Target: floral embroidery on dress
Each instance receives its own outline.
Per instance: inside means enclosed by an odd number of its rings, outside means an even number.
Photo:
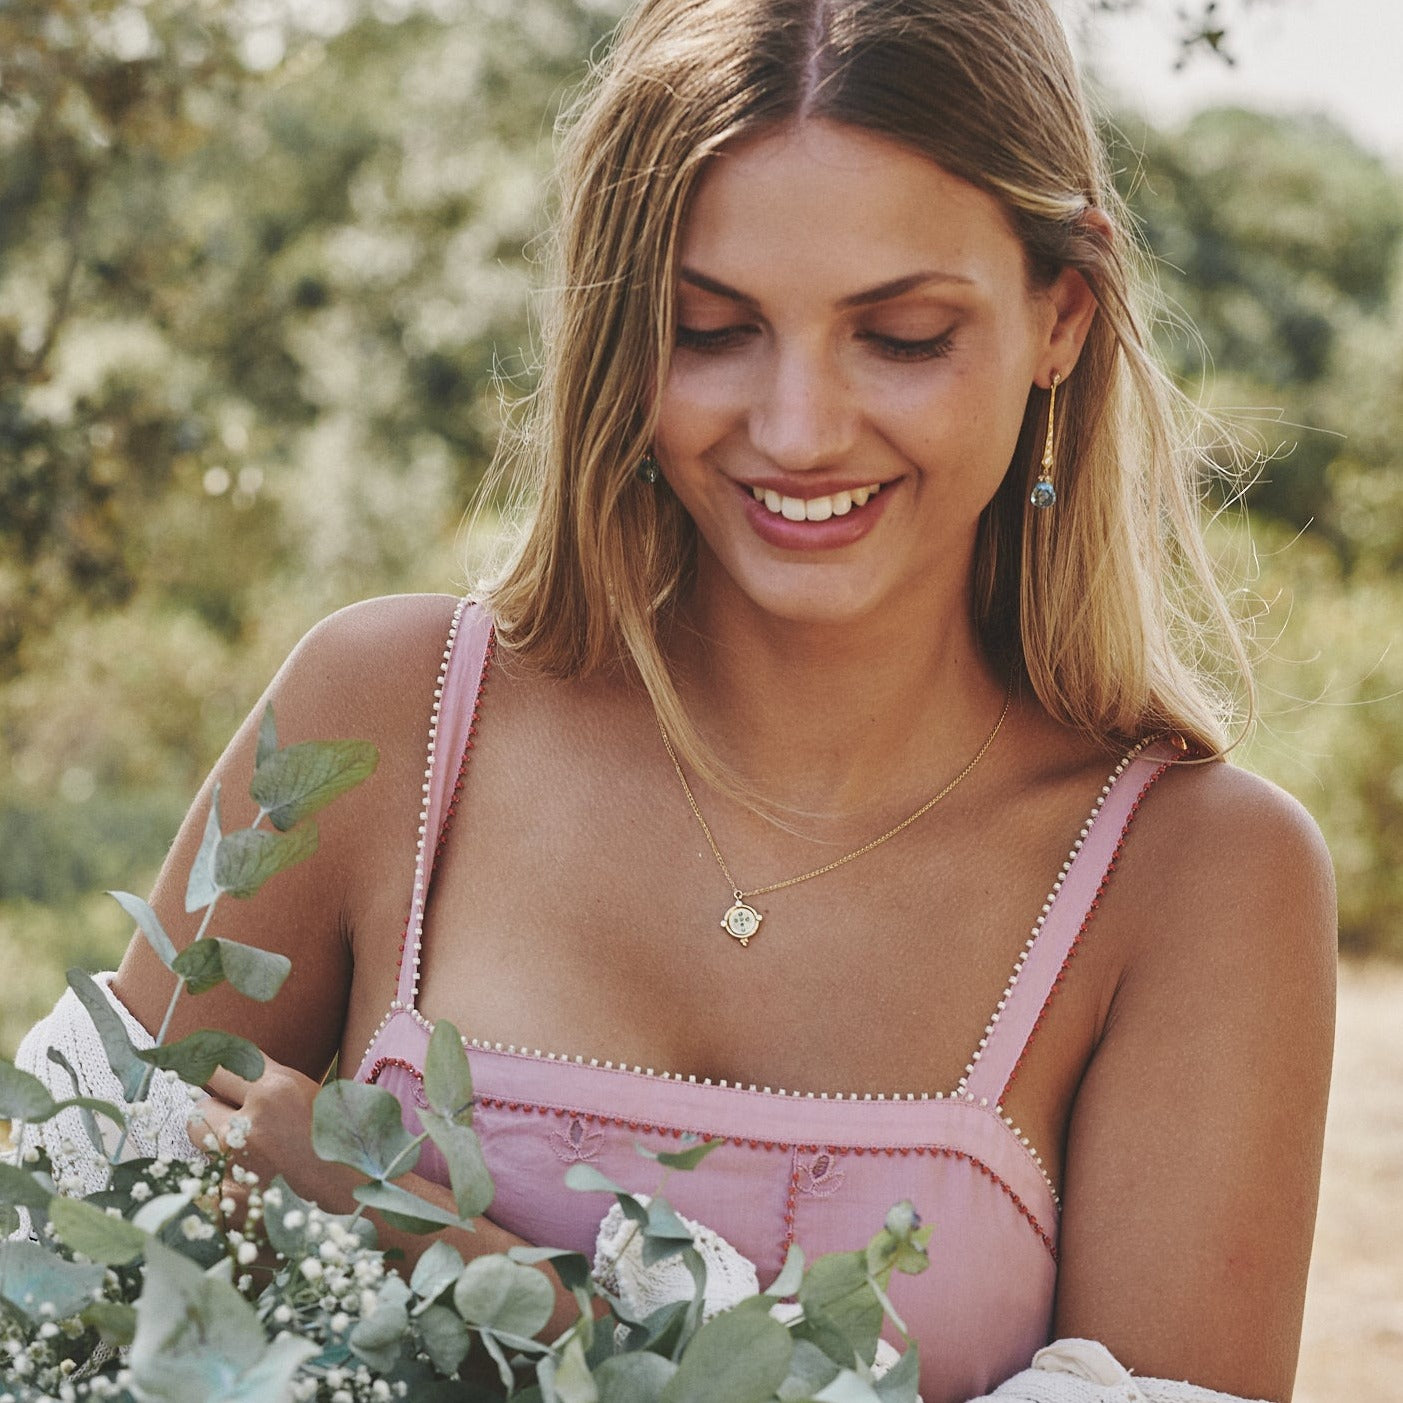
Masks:
[[[836,1156],[826,1153],[817,1154],[810,1162],[797,1166],[796,1186],[799,1193],[815,1197],[829,1197],[841,1188],[845,1176]]]
[[[572,1117],[567,1130],[563,1132],[556,1130],[551,1135],[552,1147],[559,1158],[567,1164],[592,1160],[598,1157],[604,1137],[602,1132],[588,1128],[579,1117]]]

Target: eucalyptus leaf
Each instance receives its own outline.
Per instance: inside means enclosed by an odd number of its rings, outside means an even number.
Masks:
[[[790,1244],[781,1272],[763,1294],[768,1297],[783,1299],[796,1295],[802,1282],[805,1263],[805,1259],[802,1249],[796,1244]]]
[[[558,1403],[600,1403],[601,1397],[607,1397],[610,1403],[615,1403],[616,1395],[602,1395],[590,1371],[581,1343],[578,1338],[572,1338],[567,1344],[557,1364],[552,1382]]]
[[[751,1312],[723,1312],[704,1325],[682,1352],[677,1373],[659,1395],[662,1403],[769,1403],[787,1375],[794,1346],[786,1328],[767,1314]]]
[[[693,1244],[693,1234],[661,1196],[653,1196],[647,1207],[647,1217],[643,1229],[642,1257],[646,1266],[678,1254],[684,1247]]]
[[[41,1124],[56,1112],[56,1102],[41,1080],[0,1058],[0,1118]]]
[[[479,1336],[487,1352],[497,1367],[498,1375],[509,1395],[514,1387],[514,1376],[509,1362],[501,1346],[490,1331],[482,1330]]]
[[[318,1346],[310,1341],[284,1332],[267,1346],[261,1359],[235,1383],[229,1386],[209,1403],[292,1403],[297,1396],[294,1387],[302,1367],[319,1353]]]
[[[359,1202],[378,1211],[392,1227],[416,1234],[433,1232],[445,1226],[471,1228],[471,1224],[463,1223],[454,1212],[443,1208],[394,1184],[381,1181],[373,1181],[353,1188],[353,1196]]]
[[[46,1187],[43,1181],[29,1169],[0,1161],[0,1205],[18,1205],[27,1209],[46,1210],[54,1192],[52,1186]]]
[[[269,1188],[276,1191],[276,1199],[265,1193],[264,1206],[264,1223],[273,1249],[290,1260],[316,1252],[307,1235],[309,1212],[316,1205],[297,1194],[282,1176],[277,1175]],[[362,1246],[374,1246],[375,1227],[363,1217],[322,1213],[324,1222],[337,1224],[359,1237]],[[288,1215],[301,1214],[294,1227],[287,1224]]]
[[[459,1214],[464,1220],[480,1216],[491,1206],[494,1194],[494,1184],[483,1157],[477,1135],[467,1126],[427,1110],[420,1112],[420,1123],[447,1162],[450,1178],[450,1184]]]
[[[412,1170],[418,1159],[418,1148],[410,1149],[415,1138],[403,1127],[401,1104],[385,1088],[339,1079],[320,1089],[313,1105],[312,1136],[314,1149],[321,1159],[353,1166],[375,1179],[380,1179]]]
[[[608,1192],[620,1196],[632,1197],[628,1192],[608,1178],[592,1165],[587,1163],[578,1162],[569,1166],[564,1177],[565,1185],[574,1190],[584,1192]]]
[[[255,770],[264,765],[278,750],[278,740],[273,705],[268,701],[261,717],[256,747]]]
[[[22,1226],[22,1220],[18,1209],[6,1202],[0,1202],[0,1238],[6,1238],[17,1234]]]
[[[74,968],[67,971],[67,982],[89,1014],[101,1039],[108,1062],[128,1101],[136,1100],[147,1075],[146,1068],[128,1037],[121,1019],[110,1003],[106,995],[89,974],[81,969]]]
[[[829,1254],[816,1260],[806,1274],[798,1296],[807,1316],[811,1307],[844,1336],[864,1363],[871,1365],[883,1319],[883,1308],[870,1287],[864,1252]]]
[[[415,1264],[409,1283],[412,1291],[426,1304],[421,1309],[432,1303],[451,1285],[455,1282],[464,1265],[462,1256],[453,1246],[443,1241],[436,1241],[430,1245]]]
[[[873,1389],[883,1403],[918,1403],[919,1391],[919,1351],[917,1345],[912,1342],[899,1360],[881,1379],[873,1381]]]
[[[226,834],[219,840],[214,859],[213,879],[217,889],[237,898],[250,898],[274,875],[314,854],[318,846],[318,831],[314,823],[290,833],[273,833],[262,830],[242,829]]]
[[[408,1328],[409,1318],[404,1305],[396,1301],[382,1300],[370,1315],[363,1317],[351,1332],[348,1342],[353,1353],[372,1368],[383,1374],[391,1373],[402,1352],[404,1335]]]
[[[40,1308],[46,1304],[52,1307],[52,1320],[64,1320],[76,1315],[91,1303],[103,1285],[104,1269],[101,1265],[68,1262],[35,1242],[18,1239],[0,1243],[0,1296],[37,1324],[41,1321]]]
[[[855,1372],[845,1369],[838,1374],[832,1382],[827,1385],[814,1396],[814,1403],[880,1403],[879,1397],[870,1383]]]
[[[220,785],[216,783],[213,789],[210,807],[200,847],[190,870],[184,904],[188,914],[207,907],[216,900],[219,890],[215,880],[215,857],[221,838],[221,830],[219,813]]]
[[[601,1362],[593,1373],[602,1398],[611,1403],[655,1403],[662,1391],[678,1371],[678,1366],[663,1356],[648,1352],[638,1352],[611,1357]]]
[[[105,1266],[117,1266],[129,1264],[142,1256],[150,1239],[141,1229],[119,1217],[114,1217],[82,1200],[62,1196],[52,1199],[49,1205],[50,1222],[59,1238],[73,1251]]]
[[[655,1156],[657,1162],[668,1168],[676,1170],[691,1170],[697,1167],[705,1158],[724,1144],[722,1138],[703,1141],[680,1151],[667,1151],[657,1152]]]
[[[208,1082],[216,1069],[221,1066],[247,1081],[256,1081],[262,1076],[265,1063],[262,1053],[249,1040],[221,1030],[200,1029],[173,1043],[137,1051],[135,1056],[152,1066],[175,1071],[181,1080],[192,1086],[201,1086]]]
[[[470,1069],[461,1037],[455,1027],[445,1019],[435,1023],[429,1042],[424,1067],[424,1091],[430,1108],[439,1115],[469,1124],[474,1093]]]
[[[144,1232],[155,1235],[160,1233],[173,1221],[177,1221],[191,1205],[192,1201],[189,1195],[180,1193],[170,1193],[156,1196],[142,1204],[132,1216],[132,1223]]]
[[[134,921],[157,956],[167,968],[171,968],[176,957],[176,949],[152,907],[142,898],[123,891],[108,891],[108,895],[112,896]]]
[[[471,1333],[458,1314],[445,1306],[431,1305],[417,1319],[417,1329],[420,1342],[437,1369],[444,1374],[452,1376],[469,1353],[472,1341]]]
[[[266,1349],[263,1329],[253,1309],[228,1282],[207,1274],[179,1253],[154,1240],[148,1243],[142,1293],[137,1304],[138,1323],[128,1361],[135,1390],[142,1399],[181,1400],[202,1396],[195,1390],[203,1388],[208,1399],[229,1398],[231,1387],[261,1359]]]
[[[94,1112],[100,1113],[120,1128],[126,1126],[126,1117],[123,1110],[107,1102],[81,1096],[81,1085],[76,1071],[61,1049],[51,1046],[46,1049],[46,1057],[52,1063],[62,1068],[70,1079],[74,1093],[72,1097],[55,1105],[55,1113],[71,1108],[77,1110],[86,1135],[96,1153],[105,1158],[108,1154],[108,1149],[95,1119]]]
[[[379,759],[375,746],[358,740],[308,741],[281,749],[259,760],[249,792],[279,831],[287,831],[374,772]]]
[[[776,1392],[781,1400],[809,1399],[834,1380],[840,1372],[839,1366],[809,1340],[800,1339],[795,1342],[786,1377]]]
[[[535,1336],[547,1323],[554,1310],[555,1296],[549,1280],[540,1271],[513,1262],[501,1254],[475,1258],[467,1264],[454,1287],[453,1306],[469,1324],[528,1338]]]
[[[565,1249],[539,1248],[524,1246],[513,1246],[508,1249],[507,1254],[512,1261],[525,1265],[538,1265],[548,1262],[558,1275],[566,1289],[573,1291],[585,1287],[591,1279],[591,1260],[583,1254]]]
[[[104,1300],[92,1304],[82,1312],[81,1318],[86,1325],[97,1330],[104,1342],[118,1348],[124,1348],[133,1341],[138,1317],[134,1307],[118,1302]]]
[[[291,962],[286,956],[222,938],[207,938],[193,943],[180,953],[171,968],[185,979],[188,992],[198,996],[226,980],[241,993],[260,1002],[270,1001],[279,991],[291,970]]]

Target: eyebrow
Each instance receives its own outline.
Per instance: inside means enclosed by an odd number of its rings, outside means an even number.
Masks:
[[[916,272],[869,288],[840,299],[837,306],[842,309],[873,305],[893,299],[932,283],[949,283],[968,286],[973,284],[973,280],[962,275],[931,270]],[[679,280],[705,291],[754,309],[760,307],[757,299],[718,280],[686,266],[679,271]]]

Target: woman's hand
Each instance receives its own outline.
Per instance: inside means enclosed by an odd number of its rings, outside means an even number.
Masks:
[[[210,1095],[199,1106],[209,1130],[266,1186],[279,1172],[298,1194],[317,1203],[328,1212],[350,1213],[357,1207],[351,1190],[365,1178],[349,1167],[321,1160],[313,1149],[311,1129],[313,1103],[321,1086],[299,1070],[265,1057],[265,1074],[252,1083],[220,1067],[207,1084]],[[242,1118],[231,1140],[234,1118]]]
[[[257,1082],[249,1082],[220,1067],[206,1086],[210,1094],[198,1106],[209,1132],[234,1153],[242,1167],[256,1174],[260,1185],[267,1185],[279,1173],[299,1195],[334,1213],[351,1213],[358,1208],[352,1190],[367,1177],[350,1167],[324,1161],[314,1151],[311,1134],[312,1107],[320,1085],[309,1076],[265,1056],[265,1072]],[[485,1218],[476,1219],[472,1230],[447,1228],[434,1235],[410,1234],[390,1227],[371,1211],[381,1249],[403,1253],[397,1267],[406,1275],[432,1242],[441,1239],[455,1247],[466,1260],[526,1243]],[[578,1318],[579,1305],[548,1264],[540,1265],[556,1293],[556,1307],[540,1338],[554,1340]],[[444,1208],[455,1209],[450,1189],[412,1173],[395,1180],[398,1185]],[[248,1187],[225,1181],[225,1195],[241,1203]],[[191,1137],[198,1143],[203,1137],[196,1123]]]

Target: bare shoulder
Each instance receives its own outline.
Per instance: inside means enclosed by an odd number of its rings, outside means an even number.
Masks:
[[[1335,953],[1335,894],[1332,864],[1319,828],[1301,803],[1271,782],[1228,763],[1176,765],[1161,778],[1137,818],[1135,841],[1127,846],[1123,867],[1145,917],[1134,942],[1136,961],[1148,970],[1166,972],[1194,961],[1218,966],[1221,961],[1287,963],[1305,969],[1333,968]]]
[[[378,597],[350,605],[324,618],[305,635],[287,659],[269,690],[278,712],[280,728],[289,740],[305,725],[313,726],[324,736],[358,726],[356,733],[375,740],[373,732],[392,731],[411,713],[420,723],[425,719],[424,698],[431,693],[457,601],[448,595],[421,594]]]

